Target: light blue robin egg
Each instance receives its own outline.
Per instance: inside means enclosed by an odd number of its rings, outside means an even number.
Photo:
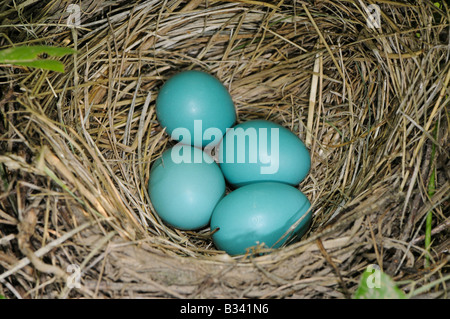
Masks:
[[[225,180],[218,166],[211,157],[200,149],[186,145],[177,145],[172,148],[165,151],[153,164],[150,173],[148,189],[151,202],[156,212],[163,221],[170,225],[183,230],[194,230],[208,225],[213,211],[216,205],[224,195],[225,191]]]
[[[214,146],[218,144],[228,128],[232,127],[236,120],[236,112],[231,96],[225,86],[215,77],[207,73],[200,71],[191,70],[178,73],[169,79],[162,87],[157,97],[156,104],[156,114],[161,126],[166,128],[167,133],[174,139],[180,141],[185,144],[203,147],[207,145]]]
[[[260,244],[270,248],[278,248],[289,240],[294,241],[302,236],[307,230],[310,224],[312,213],[307,211],[311,205],[306,196],[296,188],[287,184],[271,182],[263,182],[244,186],[233,191],[222,199],[216,206],[212,215],[210,224],[211,230],[216,230],[212,237],[215,245],[218,249],[226,251],[230,255],[244,254],[250,247]]]
[[[261,120],[253,120],[238,124],[228,131],[225,135],[219,147],[219,159],[220,167],[227,181],[234,186],[238,187],[252,183],[269,181],[286,183],[292,185],[297,185],[305,178],[309,171],[311,164],[309,152],[300,138],[291,131],[284,127],[271,121]]]

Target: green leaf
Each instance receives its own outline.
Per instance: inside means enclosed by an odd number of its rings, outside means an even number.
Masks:
[[[381,271],[378,267],[373,265],[369,265],[362,275],[359,286],[354,295],[354,299],[406,299],[406,296],[403,291],[398,288],[395,283],[388,275]]]
[[[23,62],[16,62],[13,64],[20,66],[24,66],[38,68],[64,73],[64,64],[59,61],[51,60],[35,60],[37,61]]]
[[[70,48],[62,47],[40,46],[21,46],[10,48],[0,51],[0,63],[9,64],[39,68],[64,73],[64,65],[59,61],[48,59],[40,59],[40,55],[44,53],[51,57],[60,57],[69,54],[77,53],[76,51]]]
[[[0,299],[6,299],[6,297],[5,296],[0,294]]]
[[[10,48],[0,51],[0,62],[4,63],[22,61],[33,60],[37,58],[39,54],[47,53],[49,56],[60,57],[69,54],[76,53],[76,51],[70,48],[64,47],[59,47],[45,46],[40,45],[36,46],[21,46]]]

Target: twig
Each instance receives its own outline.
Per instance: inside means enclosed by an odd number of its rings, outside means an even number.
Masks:
[[[447,275],[439,279],[432,282],[412,291],[411,290],[410,297],[413,297],[421,294],[425,292],[439,284],[444,283],[449,280],[450,280],[450,274],[447,274]]]
[[[347,299],[351,296],[343,279],[340,272],[338,267],[336,265],[332,260],[332,259],[327,252],[323,245],[322,241],[319,237],[316,241],[317,246],[318,246],[320,251],[327,261],[332,267],[335,271],[338,277],[338,280],[343,290],[344,295]]]
[[[433,235],[437,234],[450,227],[450,218],[448,218],[442,223],[431,230],[430,234]],[[426,239],[426,235],[422,235],[422,236],[415,238],[412,242],[412,244],[416,244]]]
[[[88,222],[83,224],[78,227],[73,229],[65,234],[59,238],[51,242],[47,245],[34,252],[34,255],[38,258],[43,256],[62,243],[73,236],[77,233],[95,224],[96,220],[91,222]],[[29,264],[30,260],[27,256],[18,262],[14,267],[0,275],[0,281],[3,280]]]

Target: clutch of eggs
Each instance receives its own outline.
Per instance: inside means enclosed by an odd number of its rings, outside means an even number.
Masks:
[[[184,71],[173,76],[162,86],[156,101],[156,114],[161,126],[178,144],[164,152],[152,165],[148,189],[151,202],[158,215],[165,223],[182,230],[193,230],[208,226],[215,231],[212,237],[215,246],[231,255],[243,254],[252,246],[263,244],[267,247],[277,248],[289,241],[300,238],[307,230],[311,221],[310,204],[306,196],[295,187],[305,178],[310,168],[310,155],[303,142],[291,131],[273,122],[262,120],[247,121],[233,127],[236,120],[236,112],[231,96],[221,82],[211,75],[201,71]],[[219,165],[201,148],[210,146],[217,147]],[[225,197],[225,180],[235,189]],[[207,133],[212,130],[217,133],[213,136]]]

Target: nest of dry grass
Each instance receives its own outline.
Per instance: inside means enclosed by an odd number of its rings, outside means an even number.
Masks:
[[[68,28],[67,1],[31,1],[15,5],[13,1],[2,1],[0,46],[43,44],[77,48],[78,54],[65,57],[66,74],[35,69],[1,66],[0,137],[0,294],[10,298],[146,297],[213,298],[350,298],[365,267],[375,263],[395,279],[406,293],[445,277],[449,269],[449,87],[450,71],[449,8],[443,1],[440,8],[425,0],[413,5],[405,1],[377,2],[381,10],[381,28],[368,27],[365,1],[316,1],[312,4],[298,1],[134,1],[73,1],[81,6],[81,28]],[[312,156],[312,171],[299,187],[313,203],[313,225],[300,242],[258,257],[230,257],[212,246],[209,230],[180,231],[162,224],[152,208],[147,191],[150,164],[172,143],[157,122],[154,109],[159,88],[172,74],[189,69],[205,70],[220,79],[231,92],[240,121],[257,118],[268,119],[288,127],[306,141]],[[419,297],[448,297],[449,281],[441,281],[430,290],[422,290]],[[425,218],[432,211],[432,243],[429,255],[424,246]],[[70,289],[67,284],[75,267],[79,268],[81,286]],[[430,175],[435,171],[435,192],[430,192]]]

